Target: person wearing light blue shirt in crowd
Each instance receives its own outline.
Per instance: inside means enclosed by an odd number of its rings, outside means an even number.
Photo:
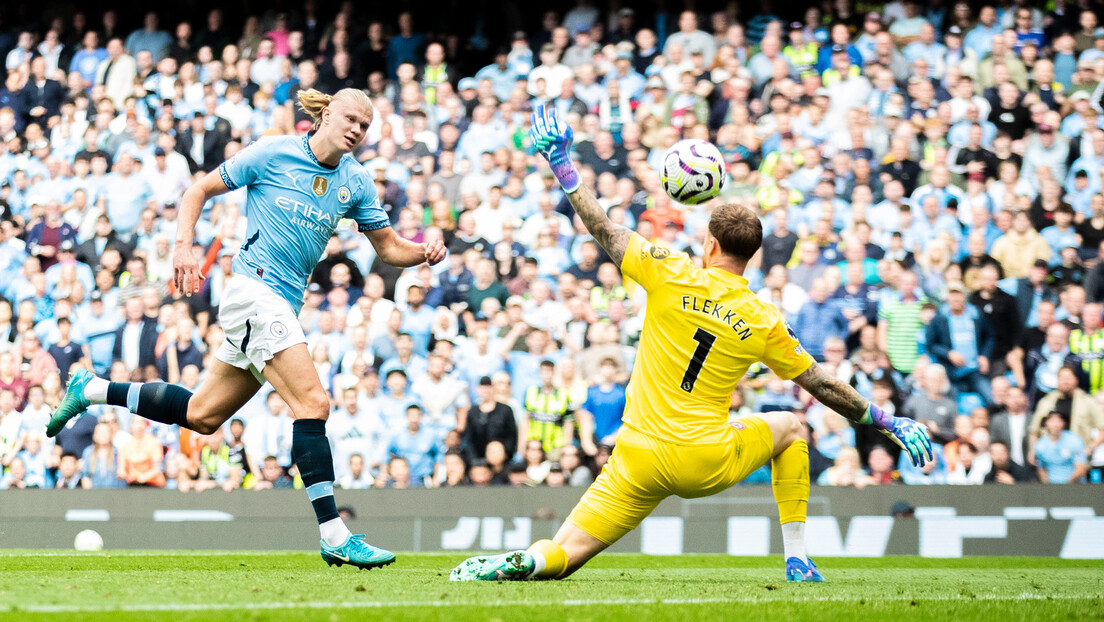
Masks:
[[[437,467],[443,463],[444,451],[438,441],[437,434],[429,427],[421,425],[422,409],[416,404],[411,404],[405,409],[406,425],[398,429],[391,438],[388,448],[390,454],[405,459],[410,468],[410,481],[412,487],[420,487],[425,485],[425,478],[433,476]]]
[[[932,72],[932,77],[941,78],[944,70],[944,58],[947,50],[946,46],[936,41],[936,35],[934,27],[928,23],[921,25],[919,40],[913,42],[906,46],[903,53],[907,61],[911,64],[919,58],[925,59]]]
[[[969,135],[971,128],[975,123],[981,126],[982,134],[980,145],[987,149],[992,149],[992,143],[998,131],[995,125],[987,120],[977,118],[977,106],[968,107],[967,117],[951,126],[947,135],[947,143],[956,146],[966,146],[969,142]],[[969,116],[973,116],[977,120],[971,120]],[[948,157],[948,161],[953,161],[953,157]]]
[[[962,230],[959,221],[954,217],[946,213],[941,213],[938,197],[934,194],[929,194],[924,197],[921,206],[922,213],[914,220],[908,231],[908,238],[924,243],[935,239],[940,231],[948,231],[956,241],[962,238]]]
[[[411,336],[415,352],[419,355],[418,358],[427,353],[433,325],[437,316],[435,309],[425,304],[425,290],[421,285],[411,284],[407,292],[407,303],[403,311],[403,321],[401,330]]]
[[[488,152],[492,153],[498,148],[506,145],[508,134],[508,128],[502,122],[493,118],[494,109],[489,106],[481,105],[475,107],[472,113],[472,120],[467,129],[460,138],[456,148],[456,160],[469,159],[472,163],[472,170],[476,169],[482,154]]]
[[[407,378],[418,377],[427,370],[427,362],[426,358],[414,352],[414,340],[411,334],[402,331],[395,339],[395,347],[396,355],[384,361],[380,368],[380,376],[388,379],[392,371],[402,371]]]
[[[998,21],[996,10],[993,6],[983,6],[979,13],[979,24],[965,36],[964,46],[973,50],[977,55],[979,59],[983,58],[990,52],[992,39],[996,36],[1002,36],[1004,29]]]
[[[1083,169],[1071,171],[1067,182],[1066,191],[1066,199],[1074,208],[1075,212],[1082,214],[1086,218],[1093,217],[1092,202],[1092,197],[1101,191],[1100,178]]]
[[[83,47],[74,54],[69,67],[69,73],[76,72],[80,74],[86,85],[91,85],[95,80],[97,70],[101,62],[109,58],[106,49],[99,46],[99,37],[95,30],[90,30],[83,35]]]
[[[520,77],[515,68],[508,61],[508,51],[501,49],[496,52],[493,63],[482,68],[474,76],[476,80],[487,79],[491,81],[493,90],[497,98],[502,101],[508,101],[516,82]]]
[[[516,351],[512,349],[521,332],[530,327],[523,323],[519,323],[502,341],[500,345],[502,356],[507,360],[507,368],[511,375],[513,396],[519,403],[524,403],[526,391],[532,386],[541,384],[540,369],[541,362],[545,360],[557,361],[558,356],[547,352],[547,347],[550,341],[547,331],[533,327],[525,338],[526,351]]]
[[[1039,478],[1042,482],[1060,484],[1080,482],[1088,470],[1088,466],[1084,443],[1080,437],[1065,429],[1066,425],[1065,420],[1059,412],[1050,412],[1045,419],[1045,434],[1039,438],[1035,445],[1035,455]]]
[[[821,277],[813,280],[810,290],[810,298],[791,319],[791,326],[805,349],[815,358],[823,361],[823,348],[825,340],[830,337],[848,338],[848,323],[837,302],[829,299],[828,285]]]
[[[782,44],[777,36],[772,35],[764,38],[760,45],[760,52],[754,55],[748,60],[747,67],[758,88],[768,81],[773,75],[775,61],[782,60],[790,67],[788,59],[782,54]]]
[[[606,76],[607,81],[612,79],[618,81],[622,93],[627,94],[630,99],[635,100],[639,99],[644,90],[646,79],[632,68],[632,52],[622,51],[617,54],[614,67]]]
[[[408,391],[409,385],[406,373],[401,369],[394,369],[386,373],[379,373],[380,377],[384,379],[385,389],[376,400],[379,414],[385,425],[385,429],[399,430],[405,426],[405,418],[408,407],[418,404],[417,398]]]
[[[514,71],[519,77],[525,77],[534,68],[533,55],[528,43],[527,34],[523,31],[517,31],[514,35],[508,55],[507,60],[510,70]]]
[[[128,154],[122,154],[116,164],[116,171],[109,175],[105,191],[107,213],[117,233],[127,238],[139,224],[141,212],[147,207],[153,207],[154,195],[146,180],[137,174],[135,160]]]
[[[934,459],[921,467],[914,466],[905,452],[902,452],[898,465],[898,471],[904,483],[910,485],[929,485],[946,483],[946,463],[943,446],[933,443],[932,448]]]
[[[165,31],[158,29],[158,17],[156,12],[151,11],[145,15],[143,28],[132,32],[126,39],[125,45],[130,54],[135,56],[141,51],[149,51],[155,63],[159,61],[172,43],[172,37]]]
[[[595,437],[600,444],[613,445],[622,424],[622,418],[626,405],[626,391],[624,386],[614,381],[618,368],[616,362],[612,359],[603,359],[599,364],[599,382],[588,389],[587,396],[582,409],[593,416]]]
[[[934,166],[930,174],[931,182],[916,188],[910,198],[910,203],[914,216],[918,219],[922,219],[924,215],[924,201],[929,196],[936,196],[939,213],[943,214],[951,199],[955,199],[960,206],[965,202],[966,196],[962,190],[950,184],[950,170],[944,166]]]
[[[102,294],[98,291],[93,291],[86,304],[78,310],[80,318],[80,324],[84,334],[94,371],[100,375],[107,375],[113,360],[113,350],[115,338],[115,333],[121,322],[120,316],[113,310],[109,310],[104,302]]]
[[[1054,224],[1043,229],[1040,234],[1052,249],[1051,264],[1057,264],[1061,262],[1060,250],[1070,245],[1075,248],[1080,246],[1079,237],[1073,225],[1074,211],[1072,207],[1065,203],[1061,203],[1054,211]]]

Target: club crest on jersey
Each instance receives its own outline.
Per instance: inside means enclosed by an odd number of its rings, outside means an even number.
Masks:
[[[275,321],[270,326],[270,331],[274,337],[281,338],[287,335],[288,331],[287,327],[281,321]]]
[[[665,259],[670,256],[670,251],[666,248],[649,244],[642,247],[641,252],[642,257],[650,256],[655,259]]]
[[[340,186],[337,192],[337,198],[341,204],[345,204],[349,202],[351,197],[351,193],[349,189],[345,186]]]
[[[316,196],[320,197],[324,195],[328,188],[328,180],[321,176],[314,176],[312,184],[312,190]]]

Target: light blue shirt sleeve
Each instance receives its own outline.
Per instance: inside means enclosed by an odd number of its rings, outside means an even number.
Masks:
[[[220,165],[218,169],[223,182],[230,190],[249,185],[260,179],[273,152],[267,147],[270,141],[267,137],[259,140],[244,148],[231,158]]]
[[[382,207],[374,182],[366,176],[364,189],[356,198],[344,216],[357,222],[359,231],[366,233],[375,230],[390,226],[391,222],[388,214]]]

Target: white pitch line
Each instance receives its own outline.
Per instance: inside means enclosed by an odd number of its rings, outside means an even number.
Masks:
[[[528,601],[520,603],[516,601],[483,601],[476,603],[429,601],[422,601],[300,602],[271,602],[228,604],[198,603],[171,603],[140,605],[98,606],[48,605],[33,605],[24,607],[0,609],[0,612],[49,613],[163,612],[191,612],[239,610],[316,609],[375,609],[420,607],[433,608],[459,607],[548,606],[580,607],[599,606],[738,604],[793,602],[853,602],[879,600],[883,602],[924,601],[944,602],[995,601],[1104,600],[1104,594],[1079,596],[1075,595],[1061,595],[1049,596],[1030,593],[1023,593],[1017,596],[979,595],[974,597],[958,596],[902,596],[886,600],[857,596],[842,596],[755,598],[748,597],[684,599],[597,599]]]

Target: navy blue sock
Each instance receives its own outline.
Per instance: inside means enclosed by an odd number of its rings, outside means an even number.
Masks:
[[[292,459],[296,465],[313,506],[319,525],[339,517],[333,493],[334,471],[332,454],[325,430],[326,421],[321,419],[298,419],[293,422]]]
[[[143,383],[129,383],[111,382],[108,387],[106,403],[110,405],[125,407],[132,412],[150,420],[168,424],[175,424],[187,429],[187,409],[192,393],[181,387],[161,382]]]

